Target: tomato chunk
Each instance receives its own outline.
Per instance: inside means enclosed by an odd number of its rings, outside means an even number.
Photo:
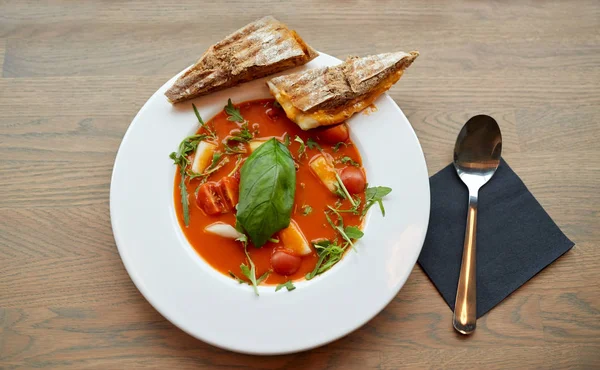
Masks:
[[[208,215],[214,215],[222,213],[226,213],[234,210],[239,198],[239,179],[234,176],[229,176],[223,178],[217,182],[211,181],[200,185],[197,195],[196,201],[198,206]]]
[[[223,213],[227,211],[227,209],[223,203],[221,195],[219,193],[219,188],[216,182],[208,182],[201,185],[198,190],[196,201],[197,205],[208,215],[213,215]]]
[[[366,179],[363,170],[357,167],[349,166],[344,168],[341,172],[340,177],[344,185],[348,191],[352,194],[356,194],[361,192],[365,190],[366,184]]]
[[[300,257],[290,253],[283,249],[279,249],[274,252],[271,256],[270,263],[271,261],[271,266],[275,272],[281,275],[288,276],[294,274],[300,267],[302,259]]]
[[[319,139],[329,144],[336,144],[340,142],[346,142],[349,138],[349,132],[348,127],[346,123],[342,123],[334,126],[327,127],[320,130],[317,135]]]
[[[235,177],[231,176],[222,178],[219,182],[220,193],[223,199],[223,203],[227,206],[228,210],[230,211],[234,209],[238,202],[239,194],[239,180]]]

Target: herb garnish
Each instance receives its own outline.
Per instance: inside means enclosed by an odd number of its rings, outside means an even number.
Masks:
[[[331,148],[335,151],[333,152],[338,152],[340,147],[341,147],[341,145],[347,146],[349,145],[344,142],[339,142],[334,146]]]
[[[319,150],[320,151],[322,151],[322,149],[318,143],[311,138],[308,138],[307,143],[308,148],[311,149],[315,149],[315,148]]]
[[[253,135],[248,128],[248,123],[244,121],[241,126],[239,131],[235,131],[231,136],[229,136],[223,140],[223,144],[225,148],[226,154],[237,154],[246,153],[246,149],[241,147],[240,148],[240,144],[248,142],[253,139]],[[234,146],[229,144],[234,141]]]
[[[340,157],[339,162],[343,164],[348,164],[356,167],[360,167],[359,163],[358,163],[351,158],[347,156],[345,156],[341,158]]]
[[[379,186],[367,188],[366,192],[365,203],[362,214],[363,216],[367,213],[368,209],[376,203],[378,203],[383,216],[385,216],[385,211],[382,200],[387,195],[393,190],[388,187]]]
[[[225,111],[229,117],[227,119],[230,121],[237,122],[241,123],[245,121],[239,110],[232,103],[231,99],[228,99],[228,104],[224,108]]]
[[[336,194],[340,196],[345,199],[348,199],[352,206],[355,208],[357,207],[357,203],[356,201],[351,195],[343,183],[340,177],[337,173],[335,175],[338,183],[336,185]]]
[[[347,246],[340,246],[328,240],[323,240],[313,244],[319,256],[319,260],[317,262],[314,269],[309,273],[305,275],[305,279],[309,280],[331,268],[334,265],[341,260],[342,257]]]
[[[201,127],[205,128],[206,130],[213,139],[216,139],[216,133],[204,122],[199,113],[195,105],[192,103],[193,110]]]
[[[249,279],[254,291],[257,296],[259,295],[257,287],[267,278],[270,273],[270,271],[265,272],[262,276],[257,279],[256,276],[256,268],[254,263],[250,257],[247,248],[247,243],[244,243],[244,251],[246,255],[247,260],[250,267],[244,263],[240,264],[240,268],[244,276],[245,276]]]
[[[326,211],[325,215],[328,222],[342,237],[345,241],[343,245],[339,245],[336,237],[336,240],[332,242],[328,240],[323,240],[313,243],[319,257],[319,259],[314,269],[304,277],[309,280],[331,268],[335,264],[340,261],[345,251],[349,246],[355,249],[353,241],[361,238],[365,235],[357,226],[344,226],[342,217],[334,208],[329,206],[331,211]],[[329,212],[333,212],[338,218],[337,224],[332,221]]]
[[[256,248],[263,246],[273,234],[289,225],[294,201],[296,181],[296,174],[293,160],[288,148],[273,137],[255,150],[247,159],[241,168],[239,202],[237,208],[237,220]]]
[[[286,146],[290,146],[291,142],[290,141],[290,136],[287,132],[285,135],[285,139],[284,137],[283,142],[285,145]]]
[[[298,151],[298,159],[302,158],[303,155],[307,157],[306,151],[306,147],[304,141],[298,136],[296,136],[293,140],[299,143],[300,143],[300,147]]]
[[[313,210],[311,206],[306,204],[302,206],[303,214],[304,216],[308,216],[312,211]]]
[[[178,148],[178,152],[172,152],[169,157],[173,160],[175,164],[179,166],[181,178],[180,184],[181,204],[182,202],[183,215],[185,226],[189,226],[189,203],[187,190],[185,181],[187,173],[186,171],[187,167],[190,163],[188,156],[198,147],[199,143],[208,136],[200,134],[194,134],[183,139]]]
[[[273,107],[275,108],[282,109],[282,107],[278,101],[274,101],[273,103]]]
[[[275,290],[276,292],[285,287],[288,290],[286,291],[291,291],[297,288],[293,285],[292,281],[287,281],[286,283],[278,284]]]

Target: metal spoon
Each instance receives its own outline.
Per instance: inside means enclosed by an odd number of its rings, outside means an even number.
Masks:
[[[454,151],[454,166],[459,176],[469,190],[469,198],[467,220],[463,253],[453,318],[453,327],[462,334],[470,334],[476,329],[476,232],[478,196],[479,189],[490,180],[499,165],[502,145],[502,139],[499,126],[492,117],[485,115],[477,115],[468,120],[461,130],[457,138]]]

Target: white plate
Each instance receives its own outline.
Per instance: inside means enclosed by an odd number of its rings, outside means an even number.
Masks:
[[[256,354],[282,354],[314,348],[339,338],[360,327],[382,310],[396,295],[407,279],[421,250],[428,224],[430,204],[429,184],[425,160],[418,140],[406,117],[390,97],[385,94],[376,101],[377,111],[368,115],[359,113],[350,120],[351,136],[362,156],[370,185],[390,186],[393,190],[385,199],[386,217],[382,216],[377,206],[372,207],[365,221],[365,235],[357,245],[358,253],[351,251],[331,270],[310,281],[296,283],[297,289],[291,292],[283,290],[275,293],[273,286],[259,287],[260,297],[256,297],[249,285],[242,285],[214,270],[195,252],[180,229],[174,210],[174,177],[176,169],[168,155],[175,150],[182,139],[196,131],[197,123],[189,101],[172,107],[163,94],[177,76],[156,91],[135,117],[123,139],[116,158],[111,182],[110,205],[113,231],[120,255],[131,278],[144,297],[165,317],[187,333],[213,345],[237,352]],[[207,120],[221,110],[230,97],[234,103],[271,96],[262,79],[194,100],[203,118]],[[340,60],[324,54],[297,70],[338,64]]]

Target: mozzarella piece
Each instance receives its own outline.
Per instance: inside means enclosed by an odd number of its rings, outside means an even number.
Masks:
[[[280,240],[283,246],[299,255],[306,255],[312,253],[310,246],[307,240],[295,221],[291,219],[290,225],[286,228],[280,231],[279,234]]]
[[[320,154],[311,159],[309,165],[312,171],[330,191],[335,193],[338,184],[337,183],[336,173],[335,169],[331,163],[327,159],[324,155]]]
[[[250,152],[254,152],[260,146],[275,136],[271,136],[269,137],[263,137],[252,140],[248,142],[250,150]],[[278,137],[274,137],[278,140],[280,141],[282,140]]]
[[[219,236],[230,239],[236,239],[244,236],[239,232],[232,226],[226,223],[222,222],[216,222],[205,227],[204,231]]]
[[[208,167],[212,160],[213,155],[217,148],[217,145],[205,141],[201,141],[198,146],[195,153],[194,158],[192,165],[192,171],[196,173],[201,173]]]
[[[250,152],[254,152],[260,146],[270,139],[271,138],[260,138],[258,139],[252,140],[248,142],[250,150]]]

